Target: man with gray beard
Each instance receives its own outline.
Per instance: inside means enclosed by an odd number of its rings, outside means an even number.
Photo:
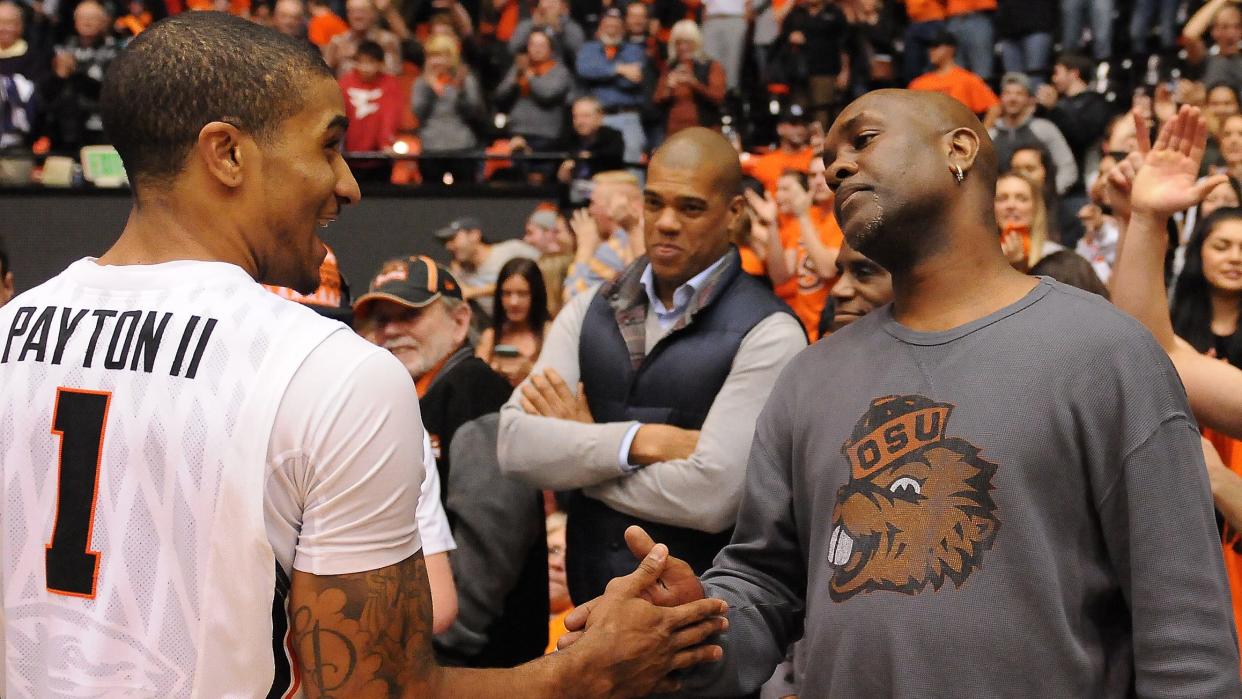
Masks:
[[[423,421],[444,487],[441,492],[458,548],[450,560],[458,595],[458,616],[453,626],[434,640],[441,664],[477,667],[510,667],[540,656],[547,643],[547,556],[540,491],[502,477],[496,458],[497,412],[513,390],[507,380],[476,356],[467,339],[472,310],[463,299],[461,285],[448,269],[421,255],[387,261],[354,306],[357,329],[369,341],[391,351],[415,379]],[[451,465],[455,454],[460,467],[455,472]]]

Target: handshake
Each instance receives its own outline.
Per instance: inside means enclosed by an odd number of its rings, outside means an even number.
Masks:
[[[677,691],[681,685],[670,673],[722,658],[722,648],[704,644],[711,636],[727,628],[725,601],[705,598],[699,580],[686,562],[671,556],[664,544],[655,544],[642,528],[633,526],[624,535],[631,552],[641,560],[636,570],[628,576],[613,579],[601,596],[574,609],[566,619],[567,634],[558,642],[558,660],[570,665],[562,678],[576,686],[565,687],[571,696],[628,697]]]

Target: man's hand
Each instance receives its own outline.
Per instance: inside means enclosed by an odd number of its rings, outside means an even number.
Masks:
[[[617,75],[619,75],[634,83],[642,83],[642,66],[638,63],[623,63],[617,65],[616,70]]]
[[[719,646],[701,644],[714,634],[727,628],[728,622],[723,616],[728,607],[722,600],[700,599],[672,608],[658,607],[641,598],[641,593],[658,582],[668,563],[667,547],[659,545],[652,548],[633,574],[610,581],[604,595],[579,607],[590,612],[584,619],[585,633],[569,652],[582,660],[582,674],[571,681],[583,681],[583,696],[626,697],[672,692],[679,689],[679,682],[668,677],[669,673],[719,659],[723,653]]]
[[[1048,109],[1054,108],[1059,100],[1059,95],[1055,87],[1046,83],[1039,86],[1036,92],[1036,99],[1039,104]]]
[[[1018,232],[1011,230],[1002,235],[1001,245],[1002,251],[1010,265],[1021,271],[1025,271],[1027,262],[1022,237]]]
[[[638,596],[658,606],[665,607],[676,607],[705,598],[701,583],[688,564],[683,560],[669,555],[660,574],[650,584],[638,591]],[[595,605],[599,603],[600,598],[578,606],[566,616],[565,622],[568,632],[558,642],[558,649],[567,648],[579,640]],[[642,561],[652,555],[657,545],[641,527],[631,526],[625,532],[626,544],[637,560]]]
[[[777,205],[770,192],[765,192],[762,197],[749,188],[744,191],[746,202],[752,214],[759,224],[766,226],[772,225],[776,221]]]
[[[1153,103],[1153,113],[1159,123],[1163,124],[1175,118],[1178,113],[1178,109],[1171,92],[1166,84],[1162,83],[1156,87]]]
[[[577,242],[576,261],[587,261],[593,256],[601,241],[599,227],[586,208],[579,208],[574,211],[570,220],[570,227],[575,236]]]
[[[519,135],[510,138],[509,143],[510,151],[514,153],[527,150],[529,149],[529,145],[525,138]]]
[[[688,458],[695,452],[701,432],[694,430],[688,430],[669,425],[653,424],[642,424],[635,436],[628,455],[630,463],[643,466],[661,462]]]
[[[55,74],[62,79],[67,79],[73,73],[76,68],[76,60],[73,53],[69,51],[57,51],[53,60],[53,69]]]
[[[1214,175],[1196,183],[1207,140],[1207,126],[1198,108],[1184,106],[1174,119],[1167,121],[1161,129],[1154,145],[1149,144],[1146,128],[1138,128],[1138,152],[1143,158],[1142,166],[1135,175],[1130,190],[1130,203],[1133,213],[1159,217],[1167,217],[1198,204],[1211,190],[1228,180],[1225,175]],[[1123,163],[1113,170],[1119,178],[1124,175]],[[1110,173],[1110,185],[1114,174]]]
[[[788,43],[795,46],[801,46],[806,44],[806,37],[804,33],[800,31],[792,31],[788,37]]]
[[[532,375],[529,380],[522,388],[522,406],[525,412],[529,414],[568,420],[590,424],[594,423],[585,395],[582,383],[578,384],[577,395],[570,391],[565,382],[554,369],[549,368],[544,372]]]
[[[562,162],[557,171],[557,179],[561,182],[567,184],[572,180],[572,172],[575,165],[574,161],[566,159]]]
[[[631,199],[624,194],[616,193],[611,199],[609,206],[609,217],[629,233],[634,233],[641,222],[641,212],[632,204]]]

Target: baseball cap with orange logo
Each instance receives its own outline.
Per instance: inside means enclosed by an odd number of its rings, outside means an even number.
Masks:
[[[392,302],[411,308],[421,308],[443,297],[463,299],[460,285],[448,269],[425,256],[412,256],[386,262],[370,284],[369,290],[354,302],[354,314],[364,318],[373,302],[381,300]]]

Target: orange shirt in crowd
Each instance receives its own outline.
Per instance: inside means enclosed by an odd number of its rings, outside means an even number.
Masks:
[[[947,0],[946,14],[950,17],[980,11],[995,11],[997,8],[997,0]]]
[[[308,38],[310,42],[321,48],[325,46],[337,35],[349,30],[348,24],[341,18],[330,11],[319,15],[312,16],[307,25]]]
[[[778,220],[782,246],[787,250],[796,249],[797,253],[794,278],[775,288],[775,293],[788,303],[804,326],[812,343],[818,339],[818,324],[830,291],[836,280],[835,270],[816,270],[805,247],[800,243],[801,233],[798,217],[783,215]],[[811,207],[810,216],[818,231],[820,241],[829,248],[840,249],[844,236],[830,208]]]
[[[747,245],[743,245],[739,247],[741,267],[744,272],[753,276],[760,277],[766,276],[766,265],[755,250]]]
[[[912,23],[918,23],[945,20],[946,12],[944,0],[906,0],[905,4],[908,17]]]
[[[792,153],[787,152],[779,148],[762,155],[752,155],[742,160],[742,169],[745,174],[758,180],[764,187],[766,191],[775,192],[778,180],[786,170],[795,170],[805,173],[809,172],[810,165],[815,152],[808,146],[803,149]]]
[[[564,621],[569,614],[575,607],[571,607],[562,612],[551,616],[549,622],[549,642],[545,650],[545,654],[549,654],[557,650],[557,641],[568,632]]]
[[[1242,629],[1242,533],[1226,523],[1222,536],[1223,558],[1230,586],[1235,621],[1235,625]],[[1215,447],[1225,465],[1237,474],[1242,475],[1242,442],[1204,427],[1203,434]]]
[[[999,102],[999,98],[979,76],[955,64],[949,71],[943,73],[935,71],[922,75],[911,82],[908,89],[944,93],[963,103],[974,113],[979,114],[986,112]]]

